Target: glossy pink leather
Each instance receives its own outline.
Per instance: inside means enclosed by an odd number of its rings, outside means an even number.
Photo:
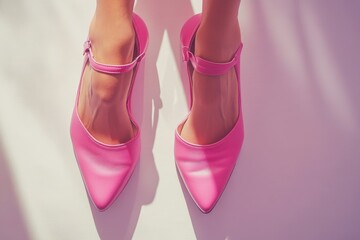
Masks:
[[[192,82],[191,78],[193,69],[207,75],[219,75],[225,73],[234,67],[238,81],[239,91],[238,102],[239,100],[239,115],[236,123],[230,132],[222,139],[215,143],[207,145],[199,145],[190,143],[184,140],[180,135],[181,129],[186,119],[180,124],[176,130],[175,137],[175,159],[177,168],[184,183],[194,201],[203,213],[207,213],[211,211],[220,197],[225,188],[235,166],[243,141],[244,135],[240,91],[240,55],[242,48],[242,42],[234,54],[233,59],[226,63],[214,63],[201,58],[197,57],[191,52],[195,34],[200,23],[201,15],[199,14],[190,18],[184,25],[181,31],[181,37],[183,60],[187,66],[190,88],[191,89]],[[192,105],[192,94],[190,90],[190,110]]]
[[[91,41],[87,40],[84,45],[84,53],[85,57],[79,84],[71,121],[70,132],[75,155],[82,177],[85,186],[89,196],[92,201],[97,208],[102,211],[109,207],[124,188],[132,174],[135,167],[139,159],[140,151],[140,129],[131,114],[131,106],[130,102],[133,84],[136,78],[138,67],[144,57],[148,42],[148,32],[145,24],[141,18],[134,14],[133,17],[133,24],[136,34],[136,50],[137,56],[131,63],[123,65],[108,65],[97,62],[93,57],[91,49]],[[130,118],[137,130],[135,136],[127,142],[122,144],[110,145],[97,141],[86,129],[79,118],[77,110],[82,76],[85,68],[88,63],[96,71],[112,74],[117,74],[129,71],[133,68],[134,72],[132,82],[127,101],[127,107]]]

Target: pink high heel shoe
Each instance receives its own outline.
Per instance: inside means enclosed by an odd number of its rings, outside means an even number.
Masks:
[[[77,93],[75,105],[72,116],[70,131],[74,152],[82,177],[84,184],[90,198],[96,207],[101,211],[107,209],[115,200],[122,191],[130,178],[139,159],[140,151],[140,129],[132,117],[130,100],[134,82],[139,65],[144,57],[148,42],[148,33],[146,25],[140,17],[133,13],[133,24],[136,35],[136,45],[134,53],[136,56],[131,63],[123,65],[108,65],[97,62],[93,57],[90,40],[87,40],[84,45],[84,53],[85,57]],[[80,119],[77,110],[82,77],[85,68],[88,63],[96,71],[111,74],[118,74],[127,72],[133,69],[133,76],[127,100],[127,109],[131,120],[136,129],[134,137],[127,142],[122,144],[110,145],[97,141],[86,129]]]
[[[237,120],[231,131],[222,139],[212,144],[206,145],[199,145],[190,143],[184,140],[180,134],[183,126],[187,118],[177,127],[175,135],[175,159],[177,168],[184,183],[192,198],[202,212],[209,213],[214,207],[225,188],[235,166],[243,141],[244,135],[240,91],[240,55],[242,48],[242,42],[235,53],[232,60],[226,63],[219,63],[211,62],[196,56],[191,52],[193,48],[195,35],[200,23],[201,13],[190,18],[184,25],[181,31],[181,39],[183,55],[183,59],[186,63],[190,86],[190,110],[192,106],[192,95],[191,90],[193,69],[203,74],[210,75],[220,75],[225,73],[234,67],[236,73],[239,89],[238,93],[239,111],[239,115]]]

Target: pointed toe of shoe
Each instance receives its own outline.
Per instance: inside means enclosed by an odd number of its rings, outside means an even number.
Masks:
[[[117,197],[123,190],[131,175],[133,170],[133,166],[129,165],[127,166],[123,165],[123,166],[113,169],[106,168],[102,167],[98,167],[91,169],[87,169],[81,168],[82,175],[91,200],[98,210],[102,211],[105,210],[114,202]]]
[[[110,205],[110,204],[113,200],[110,198],[106,198],[102,197],[100,198],[96,198],[96,196],[92,196],[91,198],[93,199],[93,203],[96,208],[100,211],[105,211]]]
[[[115,145],[109,145],[103,144],[95,140],[86,130],[82,125],[77,114],[76,109],[74,109],[71,125],[71,137],[76,160],[86,189],[90,198],[96,207],[100,210],[104,210],[108,208],[125,187],[135,168],[139,159],[140,151],[140,132],[137,132],[136,136],[126,143]]]
[[[76,159],[83,179],[84,184],[91,199],[94,205],[101,211],[106,209],[114,202],[118,195],[122,192],[130,178],[138,162],[139,154],[135,148],[139,148],[139,146],[125,146],[121,149],[117,149],[113,151],[99,154],[99,147],[95,154],[87,149],[87,151],[82,151],[78,149],[75,150]]]
[[[184,183],[193,200],[202,212],[208,213],[213,209],[226,187],[228,181],[236,164],[243,140],[243,135],[242,124],[240,121],[225,138],[216,143],[208,145],[195,145],[187,142],[181,138],[180,134],[176,131],[175,144],[175,159],[177,168]]]
[[[138,149],[140,148],[138,143],[134,143],[124,147],[110,151],[108,149],[104,151],[99,147],[91,148],[88,147],[85,149],[78,145],[74,149],[78,165],[86,188],[90,198],[95,206],[101,211],[106,209],[114,202],[118,195],[122,192],[130,178],[135,168],[138,161],[139,155]]]
[[[223,192],[231,175],[231,173],[235,165],[236,159],[230,162],[225,165],[221,163],[224,159],[219,158],[212,161],[211,162],[207,161],[207,158],[199,159],[186,159],[179,157],[176,162],[177,167],[180,173],[180,175],[189,193],[196,204],[200,210],[204,213],[209,213],[213,209]],[[189,155],[187,156],[193,156],[198,154]],[[197,153],[201,150],[197,149]]]
[[[211,175],[203,176],[190,176],[193,175],[198,175],[193,173],[191,174],[183,172],[184,180],[186,186],[188,190],[194,201],[200,210],[204,213],[209,213],[213,209],[217,202],[222,192],[225,187],[225,185],[221,187],[219,186],[217,181]]]
[[[115,199],[114,192],[115,189],[113,188],[106,187],[105,189],[103,188],[94,188],[96,189],[89,188],[88,192],[94,206],[100,211],[104,211],[108,208],[109,208],[111,204]]]

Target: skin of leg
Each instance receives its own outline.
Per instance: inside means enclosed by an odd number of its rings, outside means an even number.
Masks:
[[[129,88],[131,83],[132,71],[125,73],[114,75],[97,72],[88,65],[85,68],[83,76],[78,105],[78,111],[81,121],[93,137],[99,141],[108,144],[114,144],[123,143],[132,138],[135,130],[130,120],[126,107],[126,102]],[[132,23],[133,0],[98,0],[96,10],[89,28],[89,38],[92,43],[92,49],[95,59],[99,62],[106,64],[123,64],[131,62],[133,58],[135,41],[135,35]]]
[[[193,106],[186,122],[185,122],[181,131],[181,136],[189,142],[202,145],[214,143],[224,137],[232,128],[236,122],[238,115],[238,89],[235,71],[236,70],[232,69],[224,75],[214,76],[209,76],[193,71]],[[226,62],[230,60],[240,44],[241,40],[240,29],[238,19],[238,11],[241,0],[204,0],[201,22],[195,37],[195,55],[214,62]]]

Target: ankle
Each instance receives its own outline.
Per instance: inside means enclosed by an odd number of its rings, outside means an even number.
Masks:
[[[130,20],[131,20],[133,12],[134,2],[134,0],[97,0],[95,15],[99,16],[103,16],[106,18],[110,18],[114,20],[126,18]]]
[[[135,33],[131,19],[124,18],[120,18],[114,19],[101,16],[99,17],[96,13],[91,23],[89,29],[89,38],[92,42],[92,51],[94,55],[94,58],[100,62],[107,64],[124,64],[128,63],[132,61],[133,57],[135,42]]]
[[[133,59],[135,43],[135,33],[131,19],[119,18],[114,19],[96,13],[90,24],[89,31],[89,38],[92,43],[92,52],[95,60],[101,63],[111,65],[118,65],[130,63]],[[97,72],[94,70],[91,71],[91,92],[96,102],[110,105],[116,102],[118,106],[126,104],[127,95],[127,91],[131,83],[132,71],[114,75]]]
[[[223,25],[213,24],[209,21],[205,21],[201,23],[198,30],[196,34],[195,43],[195,55],[211,61],[218,62],[226,62],[230,60],[238,47],[241,41],[241,36],[239,24],[237,20]]]

